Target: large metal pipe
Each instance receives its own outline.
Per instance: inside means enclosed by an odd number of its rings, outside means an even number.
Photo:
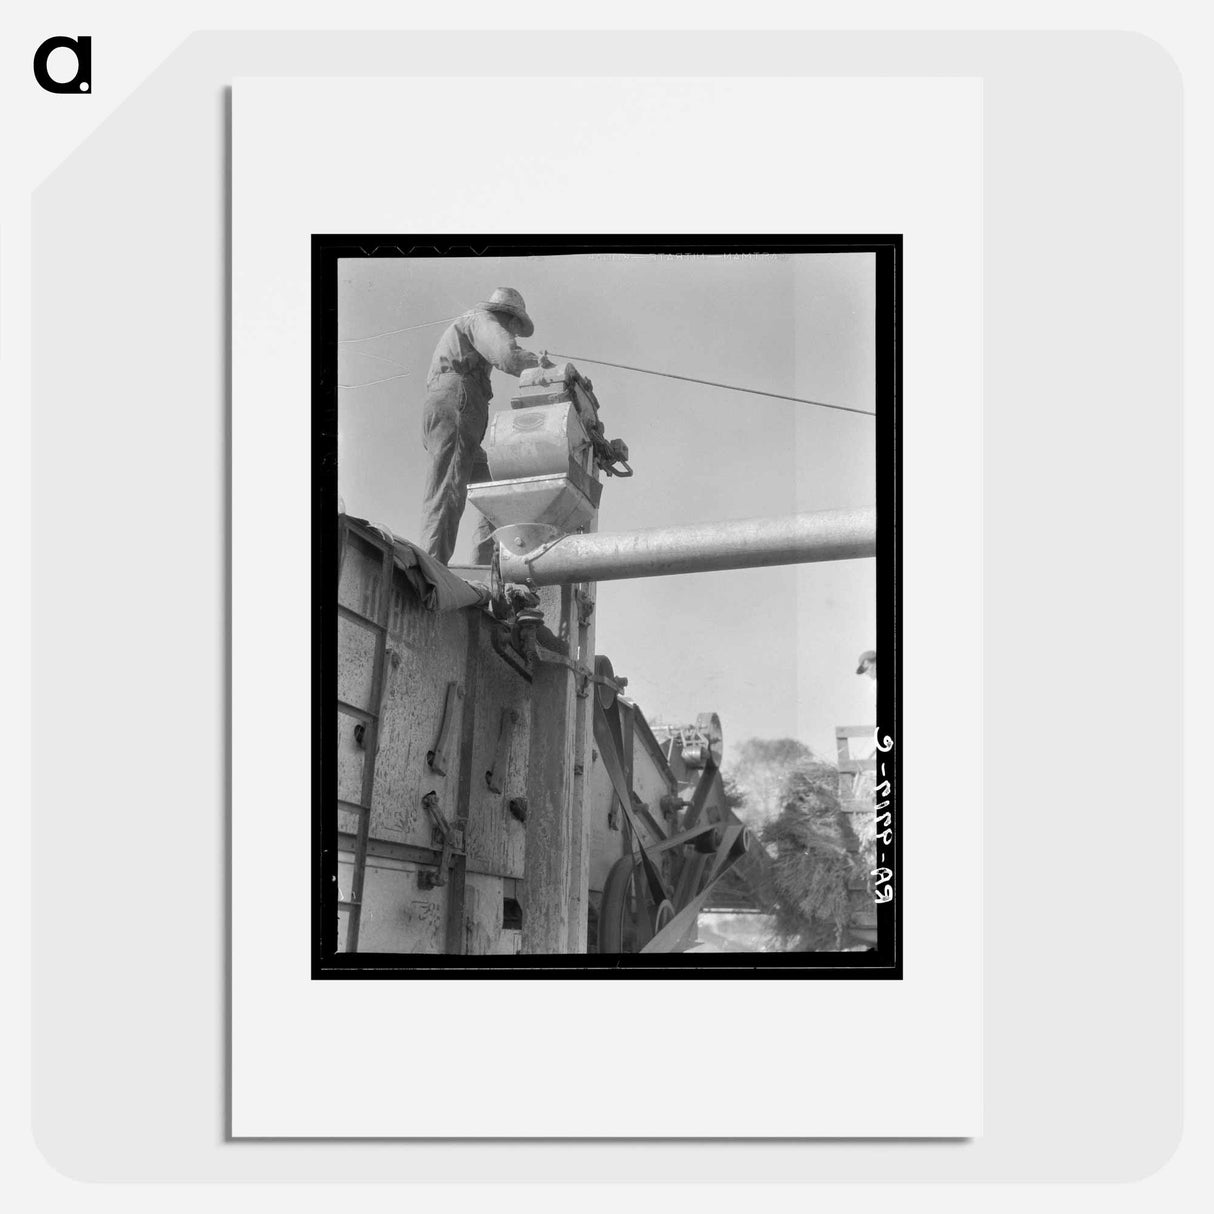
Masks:
[[[527,537],[528,527],[502,529],[500,568],[505,581],[545,585],[644,577],[872,557],[876,547],[876,510],[872,508],[824,511],[780,517],[685,525],[618,534],[604,533],[571,534],[545,545]]]

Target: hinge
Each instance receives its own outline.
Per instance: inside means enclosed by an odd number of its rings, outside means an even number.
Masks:
[[[450,868],[455,856],[465,854],[465,834],[462,826],[449,824],[439,808],[437,790],[432,790],[422,798],[422,804],[433,824],[432,839],[434,846],[441,848],[440,859],[436,870],[424,869],[418,871],[418,884],[420,889],[429,889],[447,884]]]

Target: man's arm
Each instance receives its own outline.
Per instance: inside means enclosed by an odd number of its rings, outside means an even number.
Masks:
[[[539,358],[533,353],[518,346],[515,338],[490,312],[477,310],[473,315],[468,335],[475,349],[495,368],[517,378],[525,369],[539,365]]]

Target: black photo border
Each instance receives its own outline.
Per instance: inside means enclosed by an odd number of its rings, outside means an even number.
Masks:
[[[901,661],[900,640],[902,361],[902,236],[896,235],[720,236],[551,236],[350,234],[312,236],[312,403],[311,424],[312,520],[312,877],[311,955],[313,979],[564,978],[704,978],[901,979],[903,974],[902,789],[900,778]],[[880,744],[878,781],[890,782],[882,810],[892,816],[883,846],[879,835],[878,864],[891,870],[892,899],[877,905],[879,946],[873,952],[720,954],[488,956],[337,953],[337,876],[336,765],[331,759],[336,723],[338,508],[337,403],[338,263],[343,258],[398,257],[524,257],[598,253],[690,255],[805,254],[871,251],[876,261],[876,317],[877,649],[881,658],[876,703]]]

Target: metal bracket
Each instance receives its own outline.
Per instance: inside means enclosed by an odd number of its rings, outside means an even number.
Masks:
[[[575,659],[548,649],[535,641],[529,648],[538,662],[563,665],[572,671],[579,679],[576,693],[579,698],[587,698],[592,684],[606,687],[615,693],[622,693],[627,686],[628,679],[617,676],[610,676],[590,668]]]
[[[422,798],[422,804],[433,824],[432,839],[435,846],[441,847],[440,859],[436,870],[424,869],[418,872],[418,888],[429,889],[446,885],[453,856],[465,853],[465,840],[463,828],[449,824],[438,807],[438,791],[432,790]]]
[[[526,681],[531,682],[533,678],[533,672],[525,655],[513,646],[507,638],[511,635],[510,626],[500,623],[491,630],[491,647],[506,664]]]
[[[657,839],[664,840],[667,836],[667,832],[657,820],[651,811],[648,803],[642,800],[634,789],[630,789],[633,812],[645,819]]]
[[[496,793],[502,793],[505,773],[508,763],[513,730],[519,719],[519,714],[516,709],[507,707],[502,710],[497,741],[492,768],[485,773],[486,784],[490,790]]]
[[[427,762],[431,769],[438,774],[445,775],[447,771],[448,758],[447,749],[448,741],[454,719],[456,701],[463,697],[463,691],[456,682],[448,683],[444,704],[443,716],[440,725],[438,738],[433,749],[427,753]]]
[[[600,705],[605,709],[610,709],[616,702],[618,695],[624,691],[629,681],[625,678],[616,676],[610,660],[605,654],[597,654],[594,660],[594,681],[598,688],[597,698]]]
[[[533,649],[535,659],[543,663],[563,665],[572,671],[579,679],[575,694],[580,698],[587,698],[590,686],[595,680],[594,672],[589,668],[575,659],[548,649],[536,642]]]

